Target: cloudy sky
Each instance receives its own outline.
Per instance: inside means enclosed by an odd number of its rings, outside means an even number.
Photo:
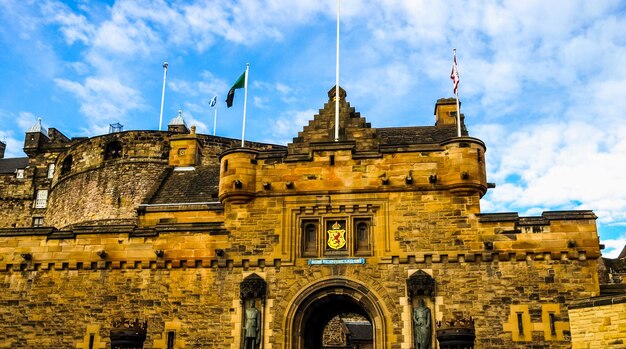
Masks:
[[[523,216],[538,215],[547,210],[593,209],[597,216],[605,256],[616,256],[626,241],[626,97],[626,66],[622,63],[626,53],[626,2],[601,0],[456,1],[424,0],[343,0],[341,4],[341,85],[347,90],[350,103],[375,127],[434,125],[433,106],[438,97],[453,97],[450,75],[453,48],[457,48],[461,79],[459,93],[470,134],[486,142],[489,180],[498,184],[482,200],[482,212],[518,211]],[[214,111],[208,104],[213,95],[219,95],[217,135],[240,138],[244,94],[237,93],[234,107],[227,109],[223,100],[229,88],[250,62],[246,139],[287,144],[327,100],[326,93],[335,83],[336,0],[190,0],[170,1],[124,0],[112,1],[0,0],[0,139],[8,144],[7,157],[25,156],[21,151],[25,130],[42,117],[44,126],[57,128],[70,137],[99,135],[108,131],[108,125],[119,121],[126,129],[158,129],[164,61],[169,62],[163,121],[164,128],[180,108],[185,119],[202,133],[212,133]]]

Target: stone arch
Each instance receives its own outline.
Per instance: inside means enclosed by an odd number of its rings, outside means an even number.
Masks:
[[[372,324],[374,348],[384,349],[388,348],[387,344],[388,336],[388,325],[386,320],[389,316],[383,304],[383,298],[373,292],[371,288],[358,281],[342,278],[334,277],[318,280],[307,286],[292,300],[286,313],[283,326],[285,330],[284,335],[285,344],[284,348],[295,349],[310,349],[319,347],[317,341],[321,339],[323,329],[325,324],[333,318],[340,311],[355,313],[364,316]]]

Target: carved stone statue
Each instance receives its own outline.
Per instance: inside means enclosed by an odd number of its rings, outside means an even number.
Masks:
[[[244,349],[253,349],[257,348],[260,341],[260,337],[259,333],[260,329],[260,320],[259,311],[255,307],[255,302],[251,301],[249,308],[245,310],[244,337]]]
[[[425,306],[423,299],[419,299],[418,307],[413,310],[414,338],[415,349],[431,349],[431,337],[432,333],[431,326],[431,312],[429,308]]]

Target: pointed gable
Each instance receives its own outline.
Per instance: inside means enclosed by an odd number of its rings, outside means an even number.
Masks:
[[[371,128],[371,126],[346,100],[346,91],[340,87],[340,97],[339,102],[340,106],[339,121],[339,141],[335,142],[334,136],[335,132],[335,98],[336,90],[334,86],[328,92],[329,99],[309,123],[288,146],[288,151],[289,155],[299,155],[310,154],[312,147],[322,146],[326,143],[331,143],[335,144],[340,143],[353,147],[357,151],[375,151],[378,147],[378,143],[376,135],[376,130]]]
[[[339,140],[335,142],[335,98],[336,90],[334,86],[328,92],[328,100],[314,117],[293,140],[293,142],[288,144],[288,152],[286,161],[310,161],[313,151],[326,150],[351,149],[357,157],[378,157],[384,152],[405,150],[410,149],[415,150],[439,147],[441,142],[456,137],[456,125],[417,126],[384,128],[373,128],[346,100],[347,92],[340,87]]]

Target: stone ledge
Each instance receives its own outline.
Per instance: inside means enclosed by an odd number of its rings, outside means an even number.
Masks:
[[[542,213],[542,217],[543,217],[549,220],[570,220],[593,219],[597,219],[597,216],[590,210],[572,210],[570,211],[546,211]]]
[[[48,235],[54,232],[57,229],[50,227],[29,227],[27,228],[0,228],[0,237],[23,236],[41,236]]]
[[[506,212],[504,213],[480,213],[475,215],[479,218],[479,222],[483,223],[488,222],[514,222],[518,220],[519,216],[517,212]]]
[[[597,219],[597,216],[590,210],[579,210],[575,211],[546,211],[541,214],[541,216],[520,217],[517,212],[493,213],[480,213],[476,215],[481,223],[514,222],[521,226],[530,225],[549,225],[550,221],[569,220],[580,220]]]
[[[569,304],[568,309],[575,309],[595,307],[609,305],[626,303],[626,294],[622,294],[620,295],[602,296],[589,298],[575,301]]]
[[[0,272],[9,271],[15,272],[29,270],[68,270],[82,269],[86,270],[105,269],[167,269],[190,268],[226,268],[271,267],[276,267],[298,265],[302,262],[306,263],[309,258],[300,257],[295,260],[287,259],[258,258],[252,259],[247,256],[242,256],[247,258],[192,257],[168,258],[166,250],[166,258],[156,258],[137,260],[92,260],[80,261],[76,260],[40,261],[36,260],[37,254],[33,256],[34,260],[28,263],[0,263]],[[432,253],[416,254],[400,256],[366,257],[366,264],[374,265],[403,264],[449,264],[506,262],[515,263],[522,263],[528,260],[543,261],[558,260],[562,261],[569,260],[575,261],[586,260],[580,256],[572,256],[565,253],[558,256],[553,256],[549,253],[530,253],[526,254],[473,252],[471,253],[444,253],[440,254]],[[626,303],[626,294],[615,298],[623,297]]]

